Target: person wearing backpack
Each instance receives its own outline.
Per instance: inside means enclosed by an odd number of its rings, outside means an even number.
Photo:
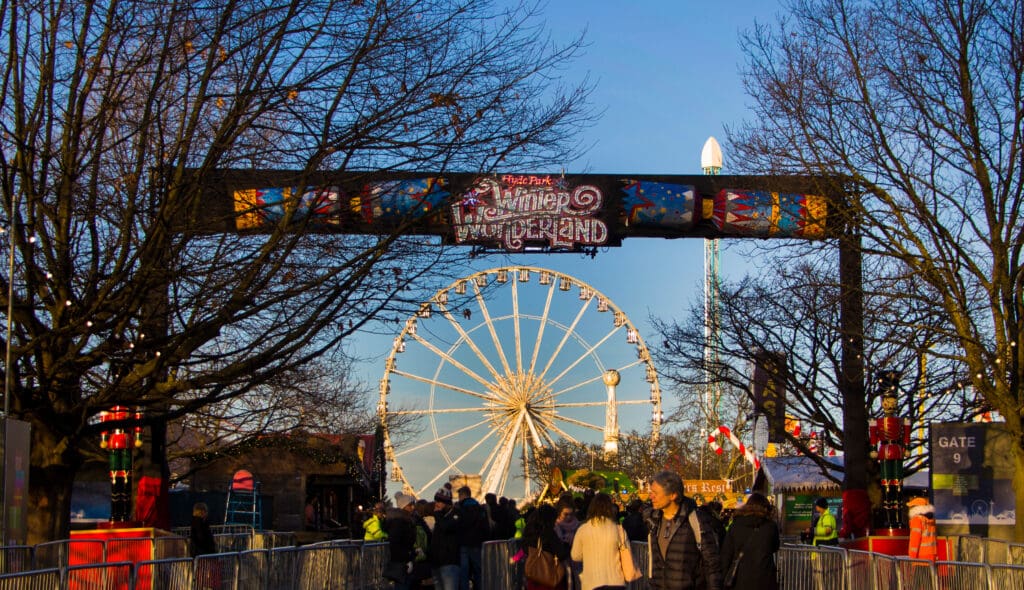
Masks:
[[[650,489],[651,507],[645,516],[648,526],[649,589],[654,590],[722,590],[722,575],[719,549],[712,525],[706,512],[696,510],[696,503],[684,494],[683,482],[678,474],[670,471],[662,471],[653,477]]]

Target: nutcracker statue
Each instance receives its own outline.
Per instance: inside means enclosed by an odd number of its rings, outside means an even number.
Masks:
[[[130,520],[132,504],[132,470],[134,449],[142,446],[141,412],[122,406],[114,406],[108,411],[100,412],[100,423],[113,422],[122,422],[131,418],[137,422],[130,430],[123,424],[101,432],[101,448],[109,450],[109,467],[111,482],[111,511],[110,522],[126,522]]]
[[[870,456],[879,461],[881,477],[883,526],[887,528],[904,528],[902,513],[903,462],[909,455],[911,427],[910,420],[896,416],[898,405],[899,380],[900,374],[894,371],[887,371],[880,374],[877,381],[881,389],[883,416],[875,420],[869,428],[872,449]]]

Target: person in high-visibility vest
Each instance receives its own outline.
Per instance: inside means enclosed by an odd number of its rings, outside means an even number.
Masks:
[[[935,561],[937,557],[937,546],[936,525],[934,517],[934,508],[925,498],[917,497],[908,502],[910,521],[910,534],[908,550],[908,557]]]
[[[818,498],[815,503],[815,509],[819,515],[813,531],[813,545],[838,545],[838,528],[836,519],[831,513],[828,508],[828,501],[824,498]]]
[[[372,513],[362,524],[364,531],[364,541],[369,542],[378,542],[387,539],[387,535],[383,528],[383,519],[384,507],[383,503],[377,503]]]

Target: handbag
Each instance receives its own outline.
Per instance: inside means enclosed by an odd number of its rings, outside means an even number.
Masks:
[[[539,537],[536,546],[528,549],[524,571],[527,579],[536,583],[551,587],[557,587],[565,575],[565,570],[561,565],[555,555],[542,549]]]
[[[643,576],[642,572],[636,568],[632,555],[629,544],[626,540],[624,531],[620,525],[619,530],[619,560],[620,566],[624,579],[627,583],[633,582],[642,578]]]

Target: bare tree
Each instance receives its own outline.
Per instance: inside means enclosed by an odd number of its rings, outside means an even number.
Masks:
[[[328,174],[359,171],[427,170],[433,173],[550,165],[577,153],[571,134],[589,121],[586,85],[560,85],[560,68],[574,56],[580,42],[552,46],[527,7],[497,7],[484,0],[444,0],[244,2],[41,2],[2,2],[4,75],[0,84],[2,198],[10,246],[1,302],[11,327],[3,342],[10,352],[4,374],[10,416],[30,421],[32,432],[29,543],[67,536],[70,490],[86,448],[98,443],[97,413],[115,404],[141,408],[157,439],[168,422],[212,408],[241,407],[230,402],[282,385],[311,361],[325,356],[379,316],[405,316],[419,297],[442,282],[463,257],[421,237],[406,235],[418,220],[410,217],[375,235],[342,235],[314,225],[295,191],[259,234],[233,232],[235,212],[218,210],[213,196],[225,192],[222,169],[252,169],[251,183],[261,182],[260,169],[290,170],[290,187],[316,186]],[[249,406],[258,425],[261,408]]]
[[[1021,1],[952,0],[879,3],[854,0],[796,0],[787,3],[789,16],[772,27],[758,27],[743,39],[748,58],[746,82],[755,103],[757,120],[731,131],[730,142],[748,169],[844,175],[860,189],[857,205],[866,250],[895,259],[931,290],[945,315],[944,329],[958,340],[961,360],[969,369],[971,386],[1003,416],[1018,445],[1015,451],[1017,512],[1024,508],[1024,441],[1022,428],[1024,349],[1024,275],[1021,271],[1022,229],[1020,213],[1024,189],[1021,172],[1024,129],[1024,5]],[[1017,522],[1015,537],[1024,541],[1024,522]]]
[[[754,408],[753,368],[765,351],[782,352],[786,414],[803,424],[799,435],[773,424],[783,441],[782,453],[790,449],[818,460],[824,473],[830,474],[833,469],[825,466],[825,449],[840,449],[844,438],[843,401],[840,396],[841,350],[838,303],[840,295],[834,256],[822,255],[823,246],[800,247],[789,243],[788,250],[770,246],[758,254],[763,270],[734,284],[723,283],[719,299],[721,327],[717,366],[706,367],[704,352],[705,340],[702,310],[694,308],[684,322],[653,321],[665,344],[654,352],[664,381],[688,400],[701,399],[709,378],[725,391],[716,416],[747,444],[753,442],[750,417],[765,408]],[[927,303],[931,295],[911,277],[879,276],[887,267],[871,263],[863,287],[868,318],[864,342],[864,364],[869,375],[896,369],[900,373],[904,391],[899,414],[913,417],[916,425],[926,420],[965,420],[983,411],[983,405],[965,397],[966,368],[958,360],[957,342],[937,326],[941,310]],[[914,436],[909,473],[927,465],[928,454],[921,452],[922,438]],[[679,404],[689,415],[688,423],[706,424],[704,402]],[[880,400],[879,391],[869,387],[867,404],[874,408]],[[813,450],[809,432],[816,433]],[[733,473],[723,472],[719,476],[733,478]]]

